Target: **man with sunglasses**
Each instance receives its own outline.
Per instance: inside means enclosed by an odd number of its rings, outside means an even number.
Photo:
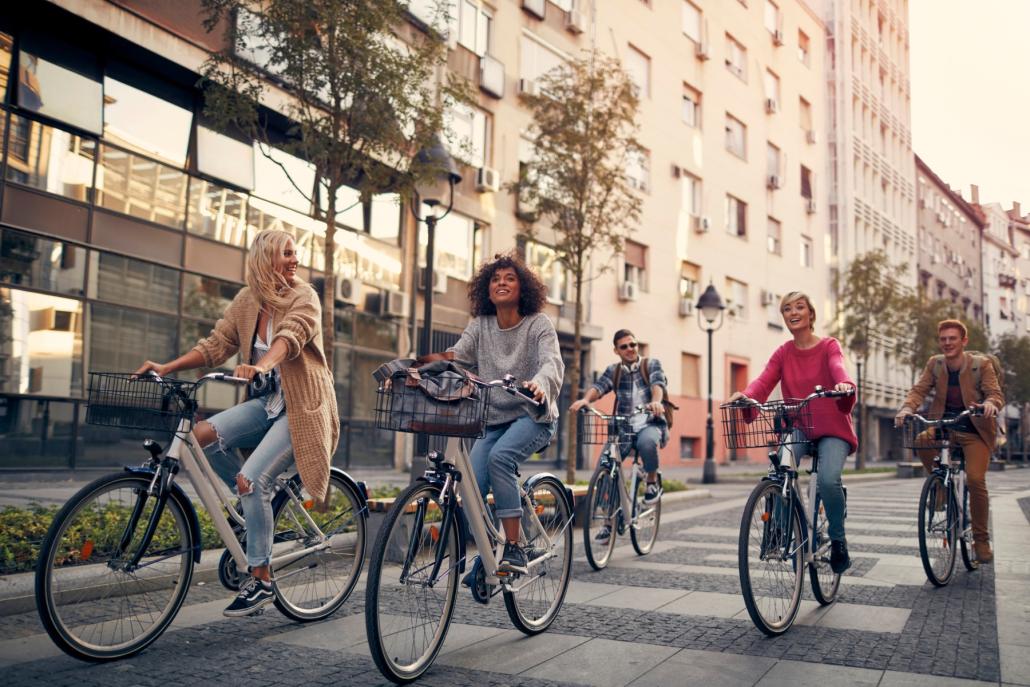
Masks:
[[[662,401],[666,396],[667,380],[659,360],[652,358],[640,359],[638,343],[633,333],[626,329],[619,329],[613,337],[614,349],[619,361],[607,367],[604,373],[587,391],[584,397],[570,405],[570,411],[576,412],[614,390],[616,395],[615,414],[629,416],[638,405],[645,405],[648,413],[632,415],[631,428],[636,433],[635,446],[643,461],[647,483],[643,504],[650,505],[659,500],[662,491],[656,480],[659,462],[658,449],[665,446],[670,438]],[[602,545],[610,536],[610,527],[605,526],[595,537]]]

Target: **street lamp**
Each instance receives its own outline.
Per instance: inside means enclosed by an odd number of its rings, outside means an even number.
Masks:
[[[723,320],[723,312],[726,306],[711,281],[697,303],[699,327],[707,331],[708,339],[708,388],[706,434],[706,452],[703,467],[702,483],[709,484],[716,482],[716,465],[714,459],[713,389],[713,364],[712,341],[713,332],[721,327]],[[706,325],[702,323],[702,317]]]
[[[857,419],[857,428],[856,436],[858,440],[858,450],[856,454],[856,469],[865,468],[864,416],[863,408],[864,399],[862,395],[863,381],[863,362],[868,354],[868,342],[864,335],[860,334],[852,340],[849,347],[856,357],[857,379],[856,397]]]
[[[462,178],[453,160],[444,147],[438,136],[434,136],[430,146],[419,151],[415,159],[416,166],[427,173],[415,184],[415,191],[422,204],[429,208],[424,218],[419,215],[419,203],[412,203],[411,208],[417,222],[424,221],[427,227],[426,266],[424,273],[424,306],[422,334],[419,347],[419,356],[431,353],[435,229],[436,223],[450,212],[453,206],[455,184],[460,182]],[[446,198],[446,210],[437,215],[439,208],[443,206]]]

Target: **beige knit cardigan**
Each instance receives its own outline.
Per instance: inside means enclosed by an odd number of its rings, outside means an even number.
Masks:
[[[287,356],[280,364],[280,369],[290,435],[297,467],[302,481],[309,493],[320,501],[325,499],[328,486],[330,460],[338,442],[340,426],[333,379],[322,348],[321,323],[321,307],[318,296],[308,283],[299,283],[287,295],[289,303],[285,310],[272,312],[273,341],[281,337],[288,346]],[[200,340],[193,349],[202,353],[206,367],[218,367],[238,351],[242,361],[249,361],[260,308],[257,299],[251,296],[249,287],[244,287],[235,297],[208,337]]]

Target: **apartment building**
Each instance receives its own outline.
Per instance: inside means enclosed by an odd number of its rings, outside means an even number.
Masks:
[[[936,175],[917,154],[915,158],[918,183],[918,261],[917,266],[920,292],[927,300],[947,300],[960,307],[965,319],[982,325],[984,321],[983,300],[984,288],[981,261],[984,227],[979,215],[960,195]]]
[[[828,30],[827,79],[832,137],[829,143],[831,171],[829,220],[831,269],[843,273],[852,259],[870,250],[884,248],[892,262],[913,265],[917,263],[916,172],[912,149],[909,59],[908,0],[823,0],[821,10]],[[906,371],[886,354],[890,347],[885,333],[874,340],[869,363],[863,374],[864,400],[872,416],[862,440],[869,456],[884,453],[894,438],[893,417],[910,384]],[[909,269],[907,287],[917,288],[916,271]]]
[[[985,325],[992,340],[1007,334],[1021,334],[1019,300],[1019,278],[1018,265],[1020,258],[1019,237],[1008,213],[999,203],[979,203],[978,187],[972,186],[972,202],[981,214],[984,222],[982,262],[984,285],[984,299]]]

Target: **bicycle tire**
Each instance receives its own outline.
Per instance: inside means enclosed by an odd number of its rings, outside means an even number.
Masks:
[[[934,586],[941,587],[947,585],[952,578],[955,566],[955,550],[959,517],[951,487],[945,484],[943,477],[935,472],[928,476],[924,482],[919,501],[918,528],[918,538],[921,562],[928,579]],[[944,511],[938,510],[938,502],[944,498]]]
[[[646,489],[646,481],[637,479],[637,485],[633,495],[633,517],[630,524],[630,537],[632,546],[638,555],[643,556],[649,553],[653,548],[658,536],[661,514],[661,495],[657,502],[649,506],[643,504],[643,496]],[[661,476],[659,473],[658,480],[659,488],[661,485]],[[645,522],[643,527],[641,521]]]
[[[980,565],[978,560],[975,555],[975,551],[973,551],[971,542],[967,540],[965,533],[967,528],[965,526],[966,514],[969,514],[969,495],[968,488],[964,488],[962,516],[963,520],[963,531],[960,537],[960,548],[962,560],[966,570],[971,572],[979,569]]]
[[[813,595],[820,605],[827,606],[833,603],[837,597],[842,575],[834,572],[830,566],[830,539],[828,533],[828,522],[825,516],[822,500],[816,491],[814,511],[814,521],[810,538],[813,550],[813,562],[809,564],[810,582]]]
[[[35,575],[35,593],[37,609],[44,628],[57,646],[65,653],[79,659],[96,662],[117,660],[139,653],[159,637],[179,612],[192,580],[195,542],[190,524],[192,504],[178,492],[169,492],[157,529],[139,563],[131,572],[113,567],[119,560],[131,559],[138,548],[157,499],[147,494],[152,476],[124,472],[100,477],[78,491],[59,511],[42,542]],[[117,554],[135,508],[140,511],[125,551]]]
[[[274,523],[272,574],[275,585],[275,606],[287,617],[300,622],[317,621],[330,616],[348,599],[359,579],[364,561],[365,535],[365,519],[361,512],[361,500],[354,488],[340,475],[331,472],[326,497],[327,508],[323,510],[302,490],[300,495],[302,507],[306,510],[330,544],[329,548],[309,554],[286,565],[276,565],[274,558],[289,552],[291,547],[303,548],[312,544],[317,536],[285,491],[280,492],[273,503]],[[300,484],[299,476],[295,476],[290,483]]]
[[[365,603],[366,632],[372,657],[380,672],[393,683],[404,684],[414,681],[430,668],[444,643],[452,616],[457,592],[458,576],[458,543],[459,529],[454,519],[446,524],[447,532],[429,523],[438,522],[444,508],[440,501],[441,487],[419,480],[410,486],[396,499],[379,532],[370,558]],[[436,554],[436,547],[442,540],[448,545],[441,568],[441,576],[433,587],[407,584],[416,573],[423,583]],[[418,624],[413,617],[406,634],[404,619],[394,614],[426,611],[428,617],[431,607],[439,610],[437,617]],[[416,524],[417,505],[425,502],[426,509],[418,537],[414,538],[408,530]],[[436,600],[412,601],[419,589],[428,593],[441,592]],[[409,578],[401,583],[400,574],[403,563],[410,555]],[[413,654],[403,663],[400,653],[410,647]],[[428,642],[414,655],[417,642],[428,637]],[[436,628],[428,627],[430,622],[435,623]]]
[[[537,516],[551,543],[552,557],[542,564],[543,572],[537,573],[535,568],[531,573],[530,582],[517,578],[512,584],[522,585],[517,592],[504,590],[504,602],[510,619],[514,626],[526,635],[536,635],[546,630],[554,621],[561,609],[570,582],[573,553],[573,522],[574,514],[565,498],[565,486],[556,478],[549,475],[539,479],[534,483],[530,497],[535,506]],[[523,531],[527,539],[527,551],[538,550],[539,532],[530,532],[528,518],[523,515]],[[558,582],[552,583],[556,572]]]
[[[614,516],[620,502],[617,483],[612,477],[610,468],[602,459],[590,480],[587,495],[587,507],[583,522],[584,548],[588,563],[594,570],[599,571],[605,568],[610,560],[614,548],[617,535],[617,528]],[[610,533],[606,543],[598,543],[595,537],[605,522],[609,523]]]
[[[748,613],[757,628],[767,635],[776,636],[786,632],[794,622],[800,607],[805,568],[801,521],[792,497],[783,498],[780,484],[763,480],[753,489],[742,514],[740,537],[738,543],[738,565],[741,588]],[[784,580],[793,577],[791,585],[778,585],[759,576],[763,568]],[[771,560],[775,563],[775,556],[780,556],[779,565],[766,565],[765,554],[767,550],[775,551]],[[754,552],[752,538],[757,513],[758,551]],[[788,522],[786,528],[776,522],[784,519]],[[752,553],[758,553],[751,561]]]

